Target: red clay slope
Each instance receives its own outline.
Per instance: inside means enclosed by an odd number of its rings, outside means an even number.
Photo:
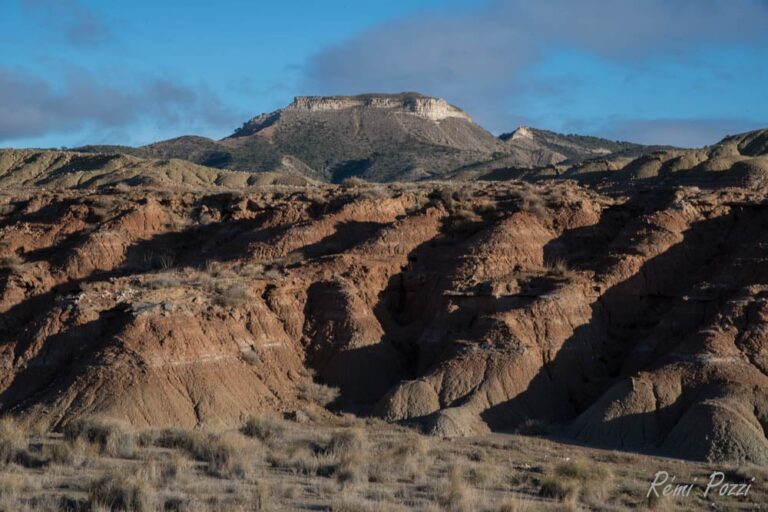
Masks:
[[[768,462],[768,376],[768,204],[764,190],[659,189],[607,196],[563,181],[533,186],[519,183],[433,184],[357,187],[264,188],[241,194],[127,189],[107,191],[15,191],[0,195],[0,401],[1,410],[58,427],[86,414],[106,414],[140,425],[236,424],[252,413],[303,410],[322,412],[301,391],[313,378],[342,391],[334,406],[412,423],[437,434],[460,435],[492,430],[548,428],[582,442],[698,459]]]

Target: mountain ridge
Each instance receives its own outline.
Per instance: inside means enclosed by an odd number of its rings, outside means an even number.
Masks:
[[[469,114],[443,99],[412,92],[398,93],[370,93],[351,96],[297,96],[287,107],[253,117],[223,139],[217,140],[191,135],[183,136],[135,148],[88,146],[78,149],[84,151],[117,151],[147,158],[176,158],[207,166],[252,172],[279,171],[283,168],[322,181],[339,182],[349,177],[357,177],[372,181],[406,181],[430,178],[441,178],[458,169],[481,162],[494,166],[536,167],[568,161],[575,162],[603,154],[593,148],[603,146],[615,149],[631,148],[643,153],[645,146],[585,137],[591,146],[580,145],[577,137],[533,129],[531,137],[497,137],[473,122]],[[284,165],[285,157],[290,157],[291,165]]]

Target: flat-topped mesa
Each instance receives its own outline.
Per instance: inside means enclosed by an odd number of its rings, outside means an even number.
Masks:
[[[286,107],[271,113],[265,113],[255,117],[234,132],[233,137],[240,137],[254,134],[270,126],[281,119],[282,114],[308,114],[359,109],[381,110],[401,114],[411,115],[437,122],[450,118],[462,119],[471,122],[471,117],[464,111],[450,104],[442,98],[435,98],[422,95],[418,93],[400,93],[396,94],[365,94],[353,96],[298,96]]]
[[[315,112],[344,110],[354,108],[389,109],[436,121],[448,118],[459,118],[471,121],[470,116],[460,109],[451,105],[443,99],[424,96],[417,93],[402,93],[398,94],[368,94],[353,96],[298,96],[284,111],[296,111]]]

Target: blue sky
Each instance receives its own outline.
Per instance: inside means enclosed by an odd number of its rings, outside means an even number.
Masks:
[[[522,124],[643,142],[698,146],[715,142],[726,134],[768,126],[768,0],[487,0],[300,1],[264,2],[237,0],[152,0],[0,0],[0,147],[59,147],[90,143],[141,144],[189,133],[221,138],[250,117],[284,106],[296,95],[415,91],[443,97],[468,111],[478,123],[497,134]]]

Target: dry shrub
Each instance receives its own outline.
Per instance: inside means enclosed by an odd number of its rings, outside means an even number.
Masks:
[[[218,220],[215,216],[208,212],[202,212],[199,216],[199,223],[202,225],[208,225],[213,223],[217,221]]]
[[[28,447],[28,440],[26,431],[10,417],[5,417],[0,419],[0,465],[4,465],[16,461],[22,453],[24,453]]]
[[[567,501],[575,500],[581,494],[589,499],[602,498],[613,475],[604,466],[583,461],[567,461],[556,466],[552,475],[545,477],[542,481],[539,495]]]
[[[37,510],[38,508],[29,507],[23,498],[25,496],[39,494],[40,487],[39,483],[31,478],[27,475],[15,472],[5,472],[0,475],[0,509],[4,512],[16,512]],[[51,504],[50,510],[59,510]]]
[[[52,442],[43,445],[41,449],[41,455],[47,463],[68,466],[76,467],[84,465],[89,459],[98,457],[101,452],[101,448],[97,445],[95,445],[82,438],[61,442]]]
[[[338,388],[328,386],[310,381],[301,384],[299,387],[299,398],[318,405],[322,407],[326,407],[335,401],[338,397],[340,393]]]
[[[333,472],[333,464],[326,455],[322,453],[322,448],[317,444],[307,441],[296,441],[278,447],[274,450],[270,451],[267,458],[267,462],[273,467],[289,471],[295,474],[308,475],[312,476],[320,474],[327,476]]]
[[[258,480],[252,488],[249,502],[253,511],[257,512],[261,511],[272,510],[269,506],[269,499],[272,494],[272,490],[269,484],[263,480]]]
[[[217,288],[218,294],[216,298],[216,303],[225,307],[235,307],[244,305],[252,299],[246,286],[240,283],[236,283],[224,288]]]
[[[165,448],[183,450],[196,460],[207,463],[207,472],[212,475],[224,478],[236,477],[243,478],[246,472],[245,455],[254,447],[244,442],[244,438],[234,434],[215,435],[201,432],[172,429],[166,429],[159,432],[157,436],[153,441],[153,445]]]
[[[240,353],[240,356],[243,361],[249,365],[254,366],[259,366],[262,362],[260,355],[255,350],[251,349],[252,350],[245,350]]]
[[[364,430],[356,428],[352,428],[335,432],[332,437],[326,449],[326,452],[340,458],[356,453],[366,452],[368,445],[368,441],[367,436]]]
[[[480,464],[475,464],[467,470],[466,478],[471,485],[478,488],[488,488],[493,486],[499,482],[501,478],[499,471],[500,469],[496,464],[490,463],[484,463]]]
[[[585,481],[607,478],[610,474],[603,466],[578,460],[564,462],[555,467],[555,474],[563,477]]]
[[[166,271],[172,269],[176,264],[176,257],[172,252],[164,251],[156,254],[153,250],[148,250],[139,255],[140,261],[136,264],[141,270],[150,271],[155,271],[159,270]]]
[[[12,273],[18,273],[22,271],[24,267],[25,262],[24,258],[20,255],[16,254],[11,254],[11,255],[0,257],[0,270],[6,270]]]
[[[371,458],[369,473],[370,480],[376,482],[389,482],[403,479],[414,482],[426,471],[427,449],[426,441],[421,435],[408,435],[403,439],[377,447]]]
[[[268,417],[250,417],[240,431],[246,436],[256,438],[265,443],[272,443],[279,440],[284,434],[286,427],[282,422]]]
[[[439,496],[439,503],[447,512],[470,512],[475,510],[474,495],[473,491],[465,482],[462,468],[454,465],[449,474],[448,482],[444,484]]]
[[[192,467],[191,461],[175,450],[173,453],[161,460],[155,459],[149,459],[143,462],[137,469],[135,475],[139,478],[151,482],[157,486],[166,487],[175,482],[183,480],[189,474]]]
[[[75,464],[77,460],[76,452],[72,443],[54,443],[44,445],[42,449],[43,456],[51,463],[70,466]]]
[[[532,189],[528,188],[525,188],[514,192],[517,207],[522,211],[528,212],[542,220],[547,218],[548,212],[542,197]]]
[[[573,273],[568,266],[567,262],[561,258],[555,258],[545,262],[545,266],[547,273],[553,276],[564,278],[571,276]]]
[[[338,482],[344,485],[352,485],[367,482],[369,479],[367,454],[360,452],[355,452],[346,455],[340,459],[333,472],[335,477]]]
[[[151,290],[166,289],[177,287],[183,284],[183,280],[179,275],[168,273],[164,273],[160,274],[148,275],[142,282],[143,287]]]
[[[552,476],[547,476],[542,480],[539,492],[539,496],[566,501],[575,500],[579,493],[579,487],[578,483],[571,480]]]
[[[360,497],[345,497],[334,500],[331,504],[329,512],[399,512],[411,509],[395,504],[387,503],[379,501],[370,501]]]
[[[527,512],[535,510],[536,508],[532,500],[525,498],[514,497],[510,497],[505,500],[499,507],[498,512]]]
[[[17,206],[17,205],[13,203],[8,203],[10,204],[0,204],[0,216],[7,216],[11,215],[16,212]]]
[[[361,199],[377,200],[380,199],[387,199],[391,197],[390,192],[385,186],[375,185],[361,191],[358,196]]]
[[[124,423],[112,419],[95,417],[80,419],[66,425],[63,432],[65,439],[71,442],[81,439],[97,447],[101,454],[113,457],[130,458],[134,457],[136,446],[136,440],[134,432]]]
[[[324,452],[338,461],[334,470],[334,474],[337,480],[344,484],[351,484],[360,483],[368,480],[368,462],[367,458],[369,442],[365,431],[356,427],[334,432]]]
[[[460,232],[472,230],[476,224],[482,222],[482,217],[470,209],[464,209],[463,207],[455,210],[454,214],[449,219],[448,227],[451,231]]]
[[[350,177],[343,180],[340,185],[343,188],[351,188],[364,187],[369,185],[368,182],[358,177]]]
[[[637,507],[658,512],[670,512],[680,510],[686,510],[678,506],[678,498],[670,496],[656,496],[655,494],[651,494],[645,501],[642,507]],[[643,492],[640,494],[644,496]],[[641,490],[645,492],[645,489]]]
[[[132,475],[127,477],[123,474],[115,473],[106,475],[92,483],[88,491],[88,503],[91,508],[106,507],[110,510],[132,512],[147,512],[155,510],[155,492],[150,482],[142,475]]]

